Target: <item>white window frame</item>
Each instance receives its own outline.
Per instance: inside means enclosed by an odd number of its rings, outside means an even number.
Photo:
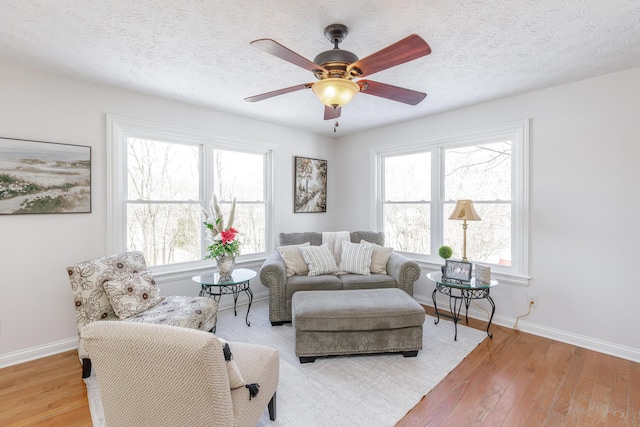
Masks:
[[[115,115],[107,115],[107,247],[109,253],[118,253],[126,250],[126,241],[127,159],[127,139],[132,137],[201,146],[202,161],[200,165],[200,192],[199,197],[203,207],[207,207],[213,190],[211,169],[204,168],[203,162],[212,163],[214,149],[261,154],[265,155],[264,183],[265,187],[265,252],[240,256],[237,263],[241,263],[264,259],[273,246],[277,221],[275,207],[277,203],[276,199],[277,177],[277,148],[275,144],[202,131],[198,131]],[[202,269],[211,267],[211,260],[196,261],[153,267],[154,273],[169,273]]]
[[[380,147],[372,150],[373,170],[375,170],[375,198],[371,212],[375,212],[374,223],[377,230],[383,230],[384,182],[384,157],[431,151],[432,166],[431,193],[431,246],[429,255],[408,254],[422,264],[430,268],[437,269],[443,262],[438,256],[438,249],[443,243],[443,222],[448,219],[443,218],[444,192],[444,172],[442,150],[448,148],[485,143],[508,139],[513,141],[512,152],[512,196],[513,205],[511,222],[512,226],[512,266],[492,266],[492,272],[501,282],[524,286],[528,285],[529,275],[529,120],[526,119],[458,133],[454,133],[437,137],[412,140],[408,142],[394,143],[393,148]]]

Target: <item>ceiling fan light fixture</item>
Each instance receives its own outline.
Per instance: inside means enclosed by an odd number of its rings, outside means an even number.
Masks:
[[[314,83],[312,87],[313,92],[324,105],[335,108],[342,107],[350,102],[360,90],[360,86],[353,81],[341,78],[327,78]]]

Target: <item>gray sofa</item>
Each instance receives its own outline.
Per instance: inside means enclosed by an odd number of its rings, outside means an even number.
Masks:
[[[315,276],[299,275],[287,277],[285,264],[279,252],[275,251],[265,259],[260,271],[260,282],[269,289],[269,319],[272,325],[277,325],[292,321],[292,298],[294,293],[301,290],[333,290],[354,289],[399,288],[413,296],[413,285],[420,275],[420,268],[416,262],[396,252],[392,252],[386,266],[387,274],[358,275],[354,274],[327,274]],[[322,233],[310,232],[301,233],[279,233],[279,246],[297,245],[308,242],[312,245],[318,246],[322,244]],[[370,231],[350,232],[350,240],[354,243],[360,243],[362,239],[384,247],[384,234]]]

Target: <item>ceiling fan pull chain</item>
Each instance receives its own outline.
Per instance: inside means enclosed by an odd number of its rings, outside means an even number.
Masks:
[[[334,133],[336,133],[337,129],[338,126],[339,128],[339,124],[337,120],[336,120],[334,124]]]

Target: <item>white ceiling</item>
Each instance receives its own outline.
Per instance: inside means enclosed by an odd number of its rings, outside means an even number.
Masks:
[[[0,61],[26,65],[69,76],[130,89],[321,134],[338,136],[525,92],[640,66],[640,0],[623,0],[364,0],[307,2],[300,0],[28,0],[0,0]],[[323,121],[323,106],[308,89],[251,104],[242,98],[315,80],[310,72],[249,46],[251,40],[270,37],[311,61],[319,53],[333,46],[324,38],[323,29],[334,22],[347,25],[351,32],[341,46],[362,58],[416,32],[430,44],[433,53],[366,78],[428,93],[427,99],[415,107],[364,94],[357,95],[353,102],[343,108],[338,134],[334,134],[332,121]]]

